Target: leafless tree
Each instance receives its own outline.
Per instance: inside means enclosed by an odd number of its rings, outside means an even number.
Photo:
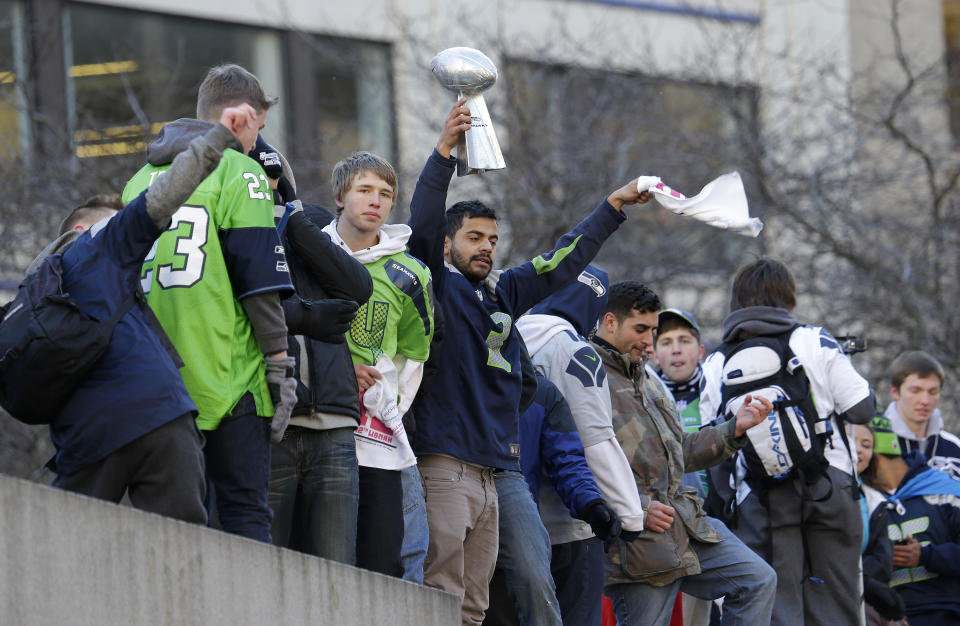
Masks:
[[[753,215],[763,218],[768,227],[758,240],[745,239],[659,210],[633,209],[627,224],[607,243],[597,260],[615,280],[630,278],[651,284],[670,304],[681,303],[699,315],[708,339],[719,340],[719,323],[727,312],[728,282],[738,266],[761,253],[784,259],[797,276],[801,298],[799,317],[839,335],[856,334],[869,338],[869,352],[854,357],[857,367],[868,376],[883,401],[889,401],[887,366],[900,351],[923,348],[937,357],[949,372],[941,404],[949,428],[958,429],[960,348],[957,317],[960,225],[957,210],[960,167],[952,138],[945,140],[946,102],[945,58],[919,61],[904,49],[904,0],[872,4],[874,23],[892,44],[870,64],[851,70],[826,54],[772,56],[780,69],[798,77],[788,90],[752,83],[748,69],[757,53],[746,37],[715,37],[705,28],[706,51],[686,59],[692,77],[660,74],[652,56],[642,64],[649,69],[642,76],[618,71],[616,59],[597,59],[587,40],[565,65],[544,65],[542,50],[519,56],[494,36],[474,46],[500,61],[501,78],[486,98],[495,124],[501,125],[507,170],[487,173],[467,189],[500,211],[501,228],[509,234],[502,265],[520,262],[545,249],[613,189],[638,174],[655,174],[690,195],[711,179],[736,168],[744,178]],[[710,74],[719,57],[742,69],[742,81]],[[761,105],[814,113],[800,124],[791,116],[759,115]],[[576,48],[577,37],[556,20],[556,39]],[[424,72],[434,51],[415,43]],[[626,43],[623,55],[646,54]],[[450,193],[453,200],[462,197],[456,180]],[[439,107],[427,107],[438,127]]]

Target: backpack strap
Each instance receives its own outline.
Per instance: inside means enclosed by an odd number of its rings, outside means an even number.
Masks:
[[[124,304],[117,309],[114,313],[106,322],[109,327],[113,328],[126,313],[131,310],[138,300],[138,296],[136,295],[127,300]]]
[[[287,224],[296,207],[292,202],[285,205],[283,214],[281,218],[276,226],[278,233],[282,238]]]
[[[146,297],[141,287],[138,282],[137,290],[131,304],[138,303],[148,323],[152,328],[168,354],[171,358],[178,369],[183,368],[185,364],[169,337],[163,328],[159,320],[147,302]]]
[[[840,430],[841,438],[851,462],[851,482],[854,487],[858,484],[856,471],[857,459],[856,455],[853,450],[847,434],[845,421],[840,413],[832,413],[836,419],[838,429]],[[854,500],[859,500],[858,488],[851,489],[851,495]]]

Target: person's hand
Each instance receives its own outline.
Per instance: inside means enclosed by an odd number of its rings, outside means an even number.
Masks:
[[[275,189],[276,193],[279,197],[279,202],[274,203],[286,205],[299,199],[292,184],[285,175],[276,180]]]
[[[607,201],[615,209],[619,211],[626,204],[630,205],[639,203],[642,204],[650,201],[651,195],[649,191],[638,192],[637,183],[638,179],[633,179],[628,183],[615,191],[608,196]]]
[[[259,131],[257,127],[257,114],[253,107],[247,103],[243,103],[233,107],[227,107],[222,111],[219,122],[228,129],[241,143],[244,150],[249,150],[255,143],[255,139]]]
[[[599,538],[605,542],[620,535],[622,529],[621,522],[615,511],[607,505],[605,501],[601,499],[597,499],[588,504],[583,512],[583,518],[590,526],[595,536]]]
[[[266,379],[274,406],[274,413],[271,423],[271,440],[277,443],[281,441],[289,422],[297,401],[297,381],[294,375],[296,365],[294,357],[288,357],[284,351],[281,356],[270,356],[265,358],[266,374]]]
[[[359,390],[361,394],[374,385],[378,380],[382,379],[382,374],[376,368],[362,364],[354,364],[354,368]]]
[[[460,98],[450,111],[447,117],[436,148],[438,153],[442,156],[449,158],[452,150],[458,143],[460,136],[471,128],[471,118],[469,109],[464,105],[466,98]]]
[[[758,424],[769,415],[773,409],[773,405],[771,401],[760,396],[755,396],[747,395],[745,401],[736,414],[735,433],[736,438],[743,435],[748,429]]]
[[[644,527],[649,530],[656,532],[662,533],[666,531],[672,526],[675,516],[675,512],[674,508],[657,501],[651,501],[644,519]]]
[[[893,562],[895,568],[910,568],[919,566],[920,562],[921,548],[920,544],[912,536],[907,538],[906,543],[894,545]]]

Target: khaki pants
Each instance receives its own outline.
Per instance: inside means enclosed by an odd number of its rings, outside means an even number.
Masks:
[[[495,567],[498,549],[498,504],[492,469],[466,463],[445,455],[425,455],[417,459],[423,483],[429,529],[429,545],[425,563],[424,583],[457,595],[462,599],[462,624],[481,624],[489,601],[488,589]]]

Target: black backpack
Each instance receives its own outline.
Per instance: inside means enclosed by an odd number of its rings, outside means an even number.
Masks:
[[[79,383],[89,372],[106,350],[117,322],[139,299],[135,294],[107,320],[96,320],[82,313],[71,296],[63,291],[63,271],[61,254],[46,257],[37,270],[28,275],[19,286],[17,296],[9,303],[0,323],[0,405],[15,418],[27,424],[48,424],[56,415]]]
[[[747,469],[747,481],[758,486],[770,486],[799,475],[808,486],[825,474],[828,463],[824,456],[824,449],[833,429],[829,419],[820,419],[814,403],[809,381],[801,364],[789,345],[789,338],[795,328],[778,335],[752,337],[735,344],[722,344],[719,349],[725,356],[721,388],[722,394],[717,416],[734,415],[747,394],[763,396],[772,401],[775,408],[766,419],[745,432],[750,441],[743,451]]]

